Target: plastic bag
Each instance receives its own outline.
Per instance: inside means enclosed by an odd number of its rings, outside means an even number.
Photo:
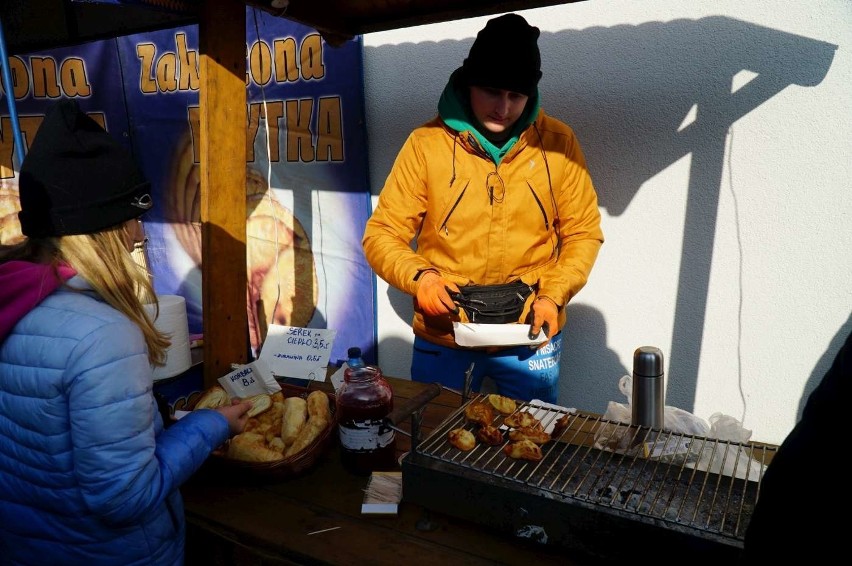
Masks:
[[[755,481],[759,480],[767,467],[751,457],[750,451],[744,444],[750,440],[752,431],[744,428],[741,422],[733,417],[717,412],[710,416],[711,429],[706,437],[727,442],[706,444],[697,451],[698,456],[697,461],[686,463],[689,467],[733,477]]]
[[[665,406],[663,430],[683,434],[699,436],[707,436],[712,427],[704,420],[688,412],[673,406]],[[617,451],[628,451],[634,443],[634,433],[625,427],[607,423],[599,429],[595,437],[595,444],[597,448],[605,448]],[[619,390],[628,399],[626,404],[610,401],[602,419],[630,424],[632,419],[632,376],[625,375],[619,379]]]
[[[663,431],[686,436],[690,438],[678,437],[674,443],[668,434],[669,442],[654,442],[654,436],[636,427],[622,426],[631,424],[632,416],[632,376],[626,375],[619,379],[619,389],[627,400],[627,404],[610,401],[602,418],[613,423],[604,423],[595,434],[594,443],[596,448],[634,455],[642,455],[702,470],[757,481],[766,468],[751,457],[748,447],[742,445],[750,440],[752,431],[744,428],[741,422],[733,417],[717,412],[710,417],[709,422],[689,412],[673,406],[665,406]],[[717,440],[724,442],[711,442]]]

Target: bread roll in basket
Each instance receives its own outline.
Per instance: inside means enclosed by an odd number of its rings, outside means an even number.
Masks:
[[[334,396],[319,389],[309,390],[303,387],[281,384],[282,390],[273,394],[252,397],[253,407],[249,412],[250,417],[243,432],[229,440],[225,445],[212,453],[210,460],[213,465],[247,471],[254,475],[281,478],[293,477],[311,468],[327,448],[337,424]],[[217,385],[203,392],[193,405],[193,410],[218,407],[230,403],[229,395]]]

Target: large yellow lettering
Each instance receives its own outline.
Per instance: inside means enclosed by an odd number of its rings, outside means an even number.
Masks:
[[[156,55],[156,48],[154,44],[150,43],[137,44],[136,49],[137,56],[141,61],[140,69],[139,86],[141,93],[152,94],[157,92],[157,87],[156,82],[153,77],[154,59]]]
[[[309,34],[304,40],[301,46],[300,54],[301,62],[301,72],[303,79],[307,80],[314,79],[320,79],[324,77],[325,73],[322,57],[323,53],[323,42],[320,34]]]
[[[12,159],[15,147],[13,135],[3,135],[2,132],[12,132],[11,125],[11,119],[7,117],[3,117],[0,121],[0,177],[5,178],[14,178],[14,173]],[[40,125],[43,120],[43,116],[21,116],[18,121],[24,143],[27,148],[30,145],[33,138]]]
[[[342,114],[340,97],[327,97],[319,99],[318,110],[317,138],[316,147],[317,161],[343,161],[343,147]]]
[[[262,105],[254,103],[249,105],[248,111],[247,138],[248,142],[246,145],[246,162],[254,162],[255,158],[254,153],[254,142],[256,139],[259,128],[260,118],[262,110]]]
[[[55,60],[51,57],[31,57],[30,61],[33,86],[33,96],[37,98],[42,98],[47,97],[54,98],[58,98],[61,93],[57,79],[57,70]]]
[[[63,61],[60,70],[60,79],[64,93],[69,97],[87,97],[91,95],[91,87],[88,81],[84,60],[74,57]]]
[[[297,47],[294,38],[292,38],[274,40],[275,62],[275,78],[277,82],[294,82],[298,80],[299,76],[299,70],[296,58]]]
[[[30,86],[29,75],[25,63],[18,56],[11,56],[8,60],[12,78],[12,88],[15,99],[23,99],[29,92]]]
[[[198,65],[198,56],[197,51],[188,49],[186,39],[186,34],[182,33],[178,33],[175,38],[176,48],[178,56],[178,62],[180,70],[179,77],[179,90],[199,90],[200,79]]]
[[[175,92],[178,88],[178,70],[176,55],[173,53],[165,53],[158,59],[156,67],[156,78],[158,87],[161,92]]]
[[[314,151],[311,132],[309,126],[313,108],[313,100],[307,99],[302,101],[290,100],[286,101],[287,152],[287,161],[294,162],[301,160],[305,162],[314,162]]]
[[[252,81],[256,84],[261,85],[265,85],[269,83],[272,77],[272,54],[268,45],[262,41],[258,41],[253,44],[249,53],[249,69]]]
[[[280,161],[279,130],[279,121],[284,117],[284,105],[283,101],[267,102],[265,115],[268,131],[270,162],[276,162]]]

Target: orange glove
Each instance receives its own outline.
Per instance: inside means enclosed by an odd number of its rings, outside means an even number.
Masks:
[[[451,292],[455,293],[459,292],[457,285],[451,282],[446,280],[434,271],[427,271],[422,273],[416,293],[416,300],[421,310],[428,316],[438,316],[452,313],[454,314],[458,313],[458,306],[454,303],[449,294]]]
[[[531,308],[531,318],[530,339],[535,338],[542,329],[547,337],[547,341],[539,345],[538,348],[545,346],[549,341],[559,330],[558,323],[558,308],[555,302],[548,297],[540,296],[535,299]]]

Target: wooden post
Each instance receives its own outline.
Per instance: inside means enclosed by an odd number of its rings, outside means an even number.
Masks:
[[[199,28],[200,62],[200,175],[202,238],[202,291],[204,350],[204,386],[208,387],[216,384],[216,379],[230,372],[232,363],[246,363],[248,359],[247,277],[246,270],[246,89],[245,84],[246,62],[245,2],[236,0],[209,0],[204,2]]]

